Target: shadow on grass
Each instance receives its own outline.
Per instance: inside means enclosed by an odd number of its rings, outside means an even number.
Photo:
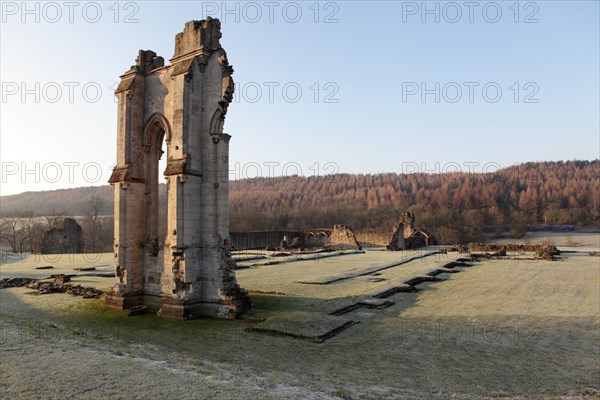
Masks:
[[[476,321],[463,317],[402,318],[402,311],[414,305],[419,293],[400,293],[391,297],[397,304],[382,310],[370,310],[372,317],[321,344],[251,333],[245,330],[255,322],[217,320],[208,318],[186,321],[169,320],[150,314],[127,318],[127,312],[105,308],[99,300],[82,299],[64,294],[24,297],[25,288],[0,290],[2,323],[16,325],[22,342],[50,346],[53,339],[72,341],[74,346],[82,345],[121,355],[159,360],[172,359],[182,363],[226,363],[228,370],[240,374],[286,371],[300,385],[347,388],[352,391],[368,390],[374,385],[392,390],[412,390],[422,393],[458,393],[466,396],[499,395],[539,395],[575,394],[587,387],[595,387],[600,373],[597,362],[599,355],[598,320],[586,318],[549,318],[543,319],[487,315]],[[251,313],[283,313],[316,300],[272,295],[254,295],[258,308]],[[422,290],[439,290],[443,282],[420,284]]]

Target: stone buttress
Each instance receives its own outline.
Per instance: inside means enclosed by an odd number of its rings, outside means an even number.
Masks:
[[[247,294],[236,282],[229,235],[228,162],[230,136],[222,131],[228,106],[233,96],[232,68],[220,43],[220,21],[208,18],[201,21],[190,21],[176,37],[175,53],[168,66],[154,52],[140,50],[135,65],[123,75],[115,93],[118,99],[117,163],[109,181],[114,189],[114,252],[117,282],[108,294],[105,305],[123,309],[142,304],[158,309],[158,314],[169,318],[186,319],[204,316],[233,319],[251,304]],[[162,251],[159,247],[158,226],[158,191],[159,173],[163,174],[167,184],[167,233]],[[165,171],[158,171],[159,160],[163,157],[163,142],[166,146],[167,166]]]

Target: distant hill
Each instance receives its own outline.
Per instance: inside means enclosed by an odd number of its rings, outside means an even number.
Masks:
[[[97,196],[111,206],[104,209],[105,214],[112,213],[112,189],[109,185],[101,187],[84,187],[69,189],[63,189],[50,191],[30,192],[0,197],[0,212],[3,214],[16,213],[18,214],[26,211],[33,210],[39,215],[43,215],[57,213],[65,213],[71,215],[84,215],[88,203],[90,198]]]
[[[344,223],[358,229],[388,229],[403,210],[410,210],[415,213],[418,225],[440,230],[450,230],[450,235],[462,235],[486,225],[541,223],[587,225],[600,224],[600,160],[581,161],[525,163],[487,174],[452,173],[444,174],[342,174],[320,177],[287,177],[250,179],[230,182],[231,230],[282,229],[300,229]],[[110,186],[103,186],[28,193],[0,197],[0,213],[5,214],[33,210],[39,215],[55,212],[65,212],[70,215],[84,215],[90,198],[97,196],[106,202],[105,213],[112,213],[112,190]],[[165,186],[161,185],[161,198],[164,203]]]

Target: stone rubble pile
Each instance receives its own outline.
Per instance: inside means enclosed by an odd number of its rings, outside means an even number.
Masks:
[[[35,290],[33,294],[38,295],[54,293],[67,293],[76,296],[81,296],[84,298],[100,298],[104,293],[104,291],[90,287],[84,287],[80,285],[63,284],[52,282],[28,278],[5,278],[0,280],[0,288],[25,287]]]

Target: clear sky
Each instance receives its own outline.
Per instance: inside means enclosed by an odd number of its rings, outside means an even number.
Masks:
[[[3,1],[0,50],[2,92],[1,113],[1,194],[106,184],[116,157],[116,106],[113,93],[120,76],[135,62],[138,49],[151,49],[168,60],[173,56],[174,38],[187,21],[212,16],[222,20],[222,43],[235,70],[236,97],[228,112],[224,130],[231,135],[231,178],[300,174],[403,172],[488,171],[526,161],[593,159],[600,158],[599,95],[599,1],[487,1],[429,2],[384,1],[282,2],[275,1],[241,2],[39,2]]]

